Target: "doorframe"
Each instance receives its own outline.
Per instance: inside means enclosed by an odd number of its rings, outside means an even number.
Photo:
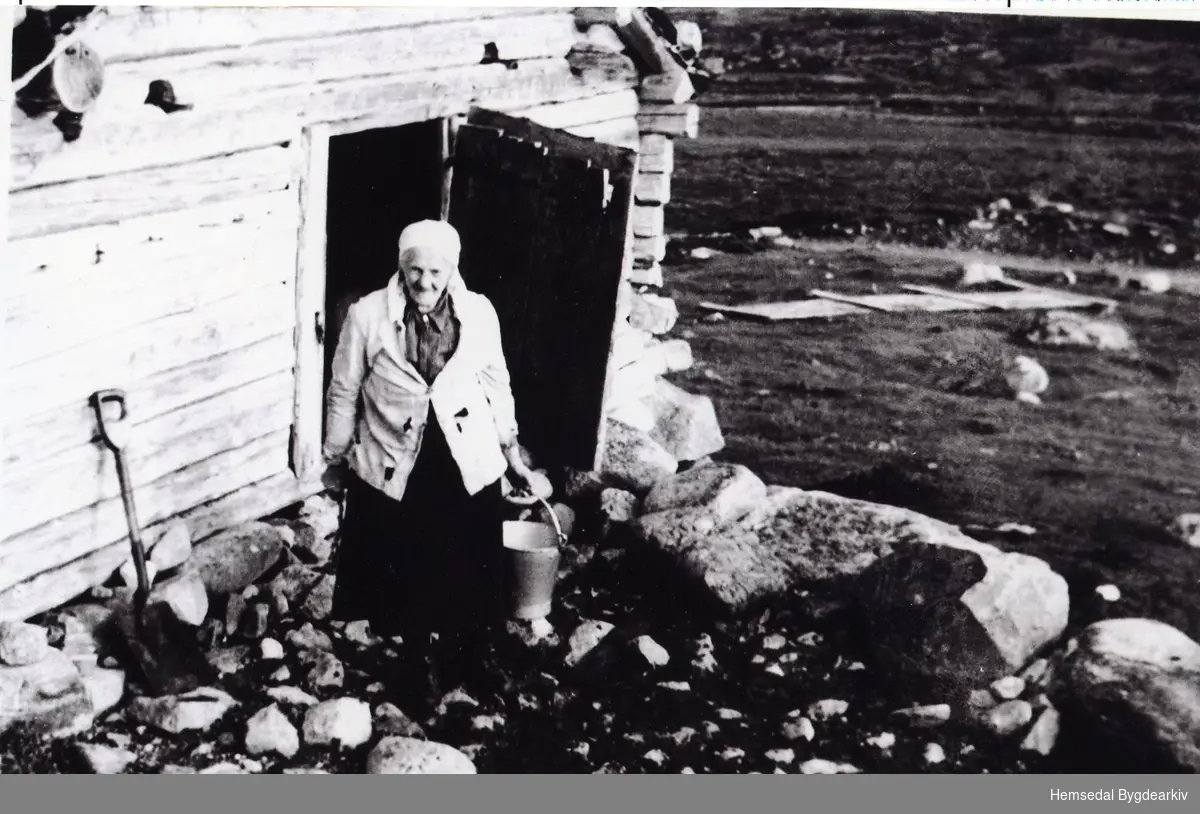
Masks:
[[[295,359],[294,370],[293,423],[289,449],[290,469],[301,482],[319,479],[324,470],[323,456],[325,399],[325,343],[337,341],[337,337],[328,337],[326,329],[327,270],[326,265],[330,139],[336,136],[439,120],[442,124],[441,162],[443,175],[441,217],[446,219],[451,179],[449,162],[456,125],[465,118],[465,114],[444,114],[438,117],[390,122],[362,122],[357,125],[316,123],[304,127],[301,132],[297,178],[299,218],[295,285],[296,321],[293,333]]]

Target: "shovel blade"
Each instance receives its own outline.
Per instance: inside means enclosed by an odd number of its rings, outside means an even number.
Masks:
[[[158,695],[175,695],[190,692],[215,681],[216,672],[197,642],[196,628],[179,618],[166,602],[155,602],[138,611],[137,604],[125,607],[118,615],[119,629],[130,653],[138,664],[153,694]]]

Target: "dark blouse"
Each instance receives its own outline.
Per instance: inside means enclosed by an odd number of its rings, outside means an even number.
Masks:
[[[421,314],[410,300],[404,315],[406,355],[428,384],[434,381],[456,349],[459,337],[459,325],[450,304],[448,295],[444,293],[432,311],[427,314]]]

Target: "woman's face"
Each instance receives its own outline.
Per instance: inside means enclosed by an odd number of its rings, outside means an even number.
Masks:
[[[408,295],[414,301],[419,311],[429,311],[436,305],[455,272],[453,265],[438,253],[422,246],[405,251],[399,258],[400,271],[404,279]]]

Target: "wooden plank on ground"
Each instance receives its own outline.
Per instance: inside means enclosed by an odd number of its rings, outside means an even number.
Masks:
[[[887,304],[879,301],[874,297],[869,295],[860,297],[850,296],[817,289],[813,289],[809,292],[811,296],[818,298],[852,305],[871,310],[886,312],[892,312],[892,308]]]
[[[970,298],[967,293],[950,291],[936,287],[912,284],[903,284],[903,288],[911,291],[956,303],[966,310],[981,310],[985,309],[996,310],[1008,310],[1003,304],[989,305]]]
[[[321,492],[323,488],[320,482],[299,482],[289,470],[283,469],[276,474],[237,489],[226,495],[149,526],[144,531],[145,544],[153,545],[173,520],[181,519],[187,523],[194,543],[202,541],[221,531],[265,516]],[[0,592],[0,621],[20,621],[63,605],[91,588],[101,584],[131,556],[128,539],[122,539],[72,561],[41,572],[34,577]]]
[[[7,393],[6,417],[13,420],[86,400],[93,391],[115,387],[127,388],[157,373],[194,363],[291,329],[295,326],[295,302],[290,286],[279,285],[244,293],[187,313],[121,331],[75,351],[10,369],[4,373]]]
[[[135,495],[140,523],[147,527],[230,493],[244,485],[275,475],[287,466],[288,430],[282,429],[268,434],[164,477],[144,487]],[[17,536],[0,542],[0,586],[8,588],[29,577],[73,561],[116,542],[128,539],[128,528],[121,499],[115,499],[69,514]]]
[[[239,445],[270,430],[288,427],[291,423],[292,371],[285,370],[253,383],[179,410],[148,420],[137,420],[137,404],[129,404],[134,425],[126,452],[132,487],[136,490],[157,479]],[[0,516],[0,538],[7,538],[74,511],[120,496],[120,487],[112,453],[99,442],[74,448],[33,466],[6,468],[0,487],[0,497],[7,508]]]
[[[279,371],[290,370],[294,360],[293,336],[290,330],[196,362],[159,373],[128,385],[126,393],[129,404],[136,405],[138,420],[150,420],[212,398],[225,391],[232,390]],[[11,404],[7,405],[3,428],[2,461],[5,469],[32,465],[70,449],[94,442],[98,439],[94,414],[82,392],[67,406],[23,417],[12,415]]]
[[[870,313],[868,309],[844,303],[818,299],[786,302],[749,304],[738,306],[730,306],[704,302],[700,303],[698,307],[706,311],[732,315],[754,320],[771,322],[776,321],[829,318],[858,314]]]
[[[254,196],[286,189],[292,179],[294,152],[282,146],[275,146],[179,165],[153,168],[132,172],[98,176],[66,184],[25,189],[9,194],[9,239],[13,240],[68,231],[94,225],[115,223],[135,217],[174,211],[242,197]]]

